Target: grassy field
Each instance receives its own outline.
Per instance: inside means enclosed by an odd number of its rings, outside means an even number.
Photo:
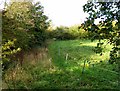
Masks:
[[[92,42],[89,40],[71,40],[67,41],[53,41],[48,47],[47,51],[43,48],[38,48],[36,51],[39,53],[35,57],[34,53],[28,54],[27,53],[24,60],[25,60],[23,67],[20,67],[19,65],[14,68],[9,69],[6,73],[4,77],[4,88],[24,88],[29,89],[52,88],[67,88],[86,89],[100,89],[104,88],[109,89],[117,89],[118,87],[118,69],[116,64],[112,64],[112,65],[108,63],[109,55],[109,51],[111,50],[111,46],[107,45],[102,56],[101,57],[98,53],[97,55],[93,50],[96,45],[97,41]]]

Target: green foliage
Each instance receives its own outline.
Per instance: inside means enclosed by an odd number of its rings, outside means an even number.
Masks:
[[[69,28],[67,27],[62,26],[58,27],[54,30],[52,31],[53,35],[53,37],[58,39],[59,40],[68,40],[73,38],[73,37],[69,32]]]
[[[44,16],[43,8],[39,2],[37,3],[31,7],[30,15],[30,19],[31,19],[34,25],[31,29],[30,33],[31,35],[31,33],[34,34],[34,43],[31,44],[34,45],[40,45],[44,42],[47,37],[46,30],[48,29],[49,25],[48,17],[45,15]]]
[[[89,15],[89,16],[84,23],[84,26],[83,26],[85,30],[92,32],[94,35],[92,39],[94,40],[95,39],[99,39],[99,43],[100,45],[101,40],[106,39],[107,39],[109,44],[113,45],[113,47],[111,51],[110,52],[110,63],[117,62],[119,62],[115,59],[119,59],[120,61],[120,14],[119,16],[120,12],[119,13],[120,9],[120,2],[112,2],[114,3],[108,2],[100,2],[92,3],[94,2],[90,2],[86,4],[83,7],[84,12],[88,13]],[[99,53],[102,52],[101,46],[99,45],[97,45],[97,50],[99,50]],[[97,19],[101,19],[98,25],[95,24],[95,20]]]
[[[74,37],[80,39],[85,38],[83,39],[89,38],[89,36],[88,32],[84,30],[81,26],[82,25],[78,26],[80,25],[76,25],[69,27],[69,29],[70,34],[72,34],[74,36],[76,36]]]
[[[89,36],[88,32],[84,30],[81,26],[75,25],[74,26],[68,27],[62,26],[58,27],[50,32],[50,36],[52,36],[52,38],[55,38],[59,40],[71,40],[75,39],[88,38]],[[79,27],[81,28],[78,28]]]
[[[2,62],[0,62],[1,63],[2,63],[4,69],[4,66],[7,66],[7,64],[10,60],[10,56],[13,55],[18,52],[21,51],[21,48],[16,48],[15,45],[16,39],[15,39],[12,41],[8,40],[8,42],[6,42],[3,44],[2,45]]]
[[[2,32],[3,36],[2,41],[3,48],[9,39],[10,40],[16,39],[16,42],[14,42],[15,48],[11,49],[13,50],[17,50],[15,49],[19,48],[23,51],[27,51],[32,48],[36,46],[37,45],[41,45],[46,39],[46,31],[49,25],[48,17],[45,14],[44,16],[43,8],[39,2],[35,4],[32,4],[32,2],[13,2],[9,5],[8,5],[6,9],[2,11],[2,28],[3,26]],[[13,45],[8,45],[9,47]],[[4,50],[3,53],[4,55]],[[8,54],[11,55],[13,54]],[[11,59],[10,57],[9,60]]]

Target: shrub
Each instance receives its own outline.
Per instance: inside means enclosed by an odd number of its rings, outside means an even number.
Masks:
[[[66,27],[62,26],[58,27],[55,29],[49,32],[50,39],[51,38],[55,38],[59,40],[69,40],[76,39],[87,38],[91,37],[91,34],[90,34],[86,31],[83,29],[81,28],[83,27],[78,28],[79,26],[74,25],[76,26]]]
[[[3,35],[2,40],[3,54],[2,56],[4,60],[7,59],[12,59],[13,55],[17,58],[16,53],[17,55],[17,52],[13,54],[11,54],[11,52],[17,50],[19,47],[22,51],[18,53],[21,54],[19,53],[23,54],[23,52],[27,51],[31,48],[36,46],[37,45],[41,45],[46,39],[46,31],[49,25],[48,17],[45,14],[44,16],[43,8],[40,3],[32,4],[32,2],[13,2],[9,5],[8,5],[6,9],[2,11],[2,27],[3,25],[2,32]],[[13,45],[10,45],[9,42],[12,43],[13,41]],[[13,39],[17,39],[16,40],[14,43]],[[6,48],[6,44],[7,45],[7,49],[3,49]],[[6,61],[3,61],[3,65],[4,63]],[[12,49],[10,48],[11,46],[12,48]],[[9,54],[4,54],[7,53]]]

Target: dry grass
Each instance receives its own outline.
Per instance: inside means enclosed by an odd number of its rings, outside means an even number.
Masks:
[[[45,62],[49,62],[49,58],[50,59],[48,55],[48,49],[46,48],[35,48],[37,49],[32,49],[30,52],[26,53],[24,57],[24,61],[23,64],[28,63],[33,64],[31,65],[36,65],[36,63],[40,63],[43,64]]]
[[[33,49],[24,55],[24,59],[22,67],[20,67],[22,66],[18,64],[20,63],[17,64],[15,68],[10,68],[7,70],[5,75],[4,76],[4,80],[2,84],[3,84],[3,89],[6,89],[10,87],[11,89],[11,87],[13,88],[17,88],[16,86],[18,82],[24,83],[24,87],[27,88],[28,88],[27,85],[31,82],[34,80],[30,72],[30,68],[28,67],[34,67],[32,68],[39,66],[37,67],[41,66],[41,68],[45,68],[51,70],[49,69],[53,68],[53,66],[51,60],[53,60],[49,57],[48,53],[48,49],[46,48],[35,48],[37,49]],[[28,84],[26,84],[27,82]]]
[[[26,88],[30,89],[49,88],[88,88],[86,89],[93,88],[117,88],[117,84],[118,80],[117,81],[118,74],[116,70],[116,66],[117,67],[115,64],[111,65],[107,63],[108,56],[107,55],[109,50],[107,48],[106,50],[107,52],[101,57],[93,52],[92,49],[96,42],[92,43],[89,41],[86,40],[82,41],[73,40],[69,41],[56,41],[52,44],[48,46],[49,50],[47,48],[39,48],[33,49],[24,55],[24,61],[22,67],[19,65],[18,64],[15,68],[11,68],[6,72],[5,76],[5,80],[4,83],[8,83],[3,85],[6,88],[17,88],[21,89]],[[82,74],[83,64],[84,66],[83,61],[85,60],[89,61],[92,63],[87,63],[85,66],[84,74]],[[99,61],[101,60],[103,61],[99,63],[95,63],[98,61]],[[96,61],[94,64],[94,67],[93,65],[93,61]],[[79,45],[81,41],[82,43],[83,44]],[[60,56],[59,53],[59,47],[60,49]],[[67,56],[68,54],[68,58]]]

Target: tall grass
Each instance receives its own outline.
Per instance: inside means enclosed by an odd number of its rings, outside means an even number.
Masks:
[[[112,65],[108,63],[109,55],[109,50],[111,50],[111,46],[109,45],[104,49],[105,51],[103,55],[101,56],[95,53],[93,50],[96,45],[97,41],[92,42],[89,40],[71,40],[67,41],[53,41],[48,47],[48,51],[45,51],[45,48],[39,48],[25,55],[24,61],[24,65],[21,67],[19,65],[14,68],[10,68],[5,74],[4,79],[4,88],[15,88],[24,89],[22,88],[29,89],[33,89],[48,88],[46,89],[53,88],[67,88],[86,89],[95,89],[93,88],[100,89],[106,88],[109,89],[117,89],[118,87],[118,66],[119,65],[115,64]],[[42,59],[40,55],[44,55],[42,57]],[[37,51],[37,56],[33,54],[36,54]]]

